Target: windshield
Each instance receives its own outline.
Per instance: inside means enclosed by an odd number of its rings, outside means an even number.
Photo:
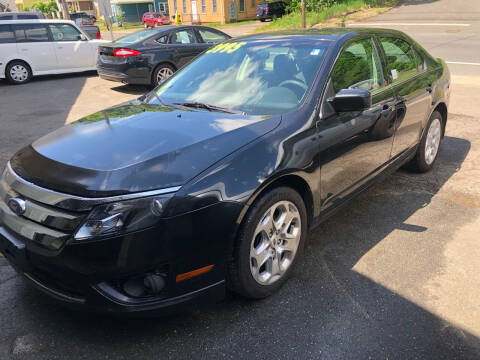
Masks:
[[[254,115],[271,115],[284,113],[300,106],[310,87],[328,46],[327,42],[298,39],[280,39],[265,41],[232,41],[220,44],[212,48],[154,90],[164,104],[201,103]],[[153,103],[159,100],[153,96],[150,101]]]
[[[142,41],[156,33],[151,31],[153,30],[142,30],[126,36],[120,38],[113,42],[113,44],[119,44],[117,43],[126,44],[132,44],[137,42]]]

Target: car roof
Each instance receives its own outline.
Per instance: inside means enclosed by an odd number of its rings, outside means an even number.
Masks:
[[[64,23],[73,24],[75,23],[71,20],[48,19],[23,19],[21,20],[5,20],[0,23],[3,24],[18,24],[43,23]]]
[[[387,35],[405,37],[405,34],[400,31],[391,29],[371,28],[323,28],[319,29],[307,29],[287,30],[283,30],[249,35],[237,38],[235,39],[250,40],[275,40],[280,38],[291,39],[300,38],[316,40],[337,41],[357,36],[368,35]]]

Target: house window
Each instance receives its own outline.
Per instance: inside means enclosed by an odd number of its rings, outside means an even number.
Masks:
[[[245,0],[240,0],[239,3],[240,4],[239,7],[239,11],[241,12],[245,12]]]
[[[255,0],[251,0],[251,7],[254,8],[255,8],[256,4],[256,1]]]
[[[184,15],[185,14],[187,13],[187,7],[186,0],[182,0],[182,6]]]
[[[177,0],[173,0],[174,9],[174,13],[177,13]]]
[[[217,13],[217,2],[216,0],[212,0],[212,9],[213,13]]]
[[[206,0],[201,0],[201,10],[204,15],[206,12]]]

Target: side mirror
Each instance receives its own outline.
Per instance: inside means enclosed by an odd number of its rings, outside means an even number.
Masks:
[[[337,113],[344,112],[350,112],[363,111],[369,109],[371,106],[372,100],[370,92],[365,90],[355,89],[342,89],[334,96],[327,99],[327,101],[334,109]]]
[[[80,34],[79,36],[79,40],[83,41],[87,41],[88,40],[87,36],[83,35],[85,34]]]

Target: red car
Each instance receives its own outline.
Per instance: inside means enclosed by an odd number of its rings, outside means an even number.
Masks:
[[[142,21],[144,25],[145,28],[152,27],[156,27],[162,25],[169,25],[170,21],[168,16],[162,13],[158,12],[148,12],[143,14]]]

